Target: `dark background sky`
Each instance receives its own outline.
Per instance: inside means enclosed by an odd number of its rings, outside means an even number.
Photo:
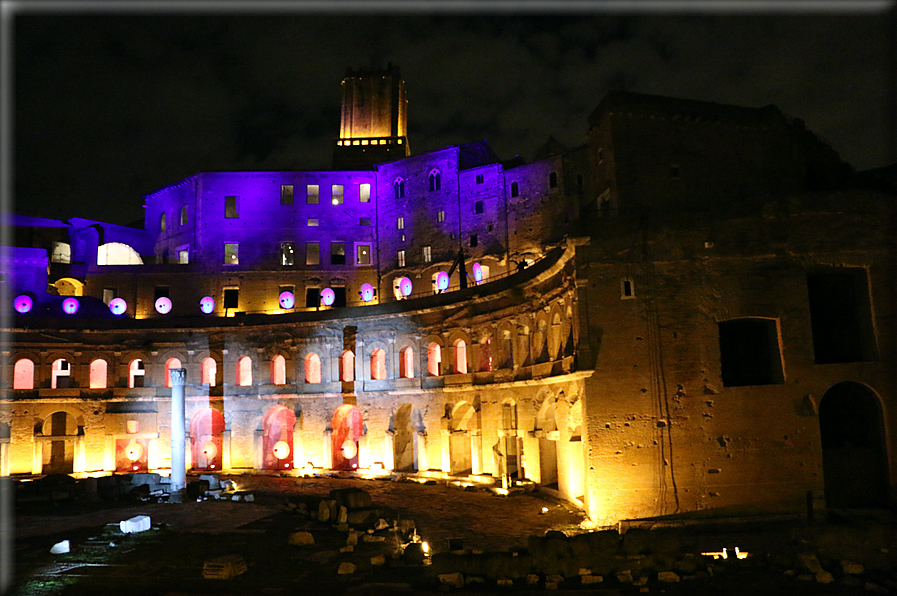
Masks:
[[[790,116],[802,119],[859,171],[895,161],[893,143],[894,19],[886,12],[723,13],[710,11],[546,12],[550,4],[529,13],[496,11],[465,15],[451,10],[395,12],[393,4],[366,14],[309,12],[302,4],[276,3],[276,12],[244,12],[253,5],[200,3],[203,12],[162,13],[150,7],[140,12],[49,12],[29,3],[12,15],[13,83],[14,210],[24,214],[64,219],[76,216],[118,223],[142,220],[142,196],[198,172],[229,170],[311,170],[329,168],[332,141],[339,133],[340,83],[347,67],[398,64],[406,82],[410,149],[415,153],[486,137],[504,160],[517,154],[526,159],[551,135],[571,147],[584,142],[588,116],[610,88],[756,107],[774,103]]]

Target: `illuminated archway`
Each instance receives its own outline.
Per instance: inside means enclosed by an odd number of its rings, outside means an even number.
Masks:
[[[280,405],[268,410],[262,421],[263,433],[263,468],[271,470],[284,470],[293,468],[293,431],[296,419],[294,413],[284,406]]]
[[[211,387],[216,386],[217,370],[217,363],[212,357],[206,357],[201,364],[201,381],[203,384],[207,384]]]
[[[103,359],[96,359],[90,363],[89,374],[89,388],[94,389],[103,388],[107,388],[107,362]]]
[[[74,278],[67,277],[65,278],[61,278],[54,283],[53,285],[57,290],[58,295],[63,296],[71,296],[78,297],[83,296],[83,291],[84,283]]]
[[[401,348],[399,361],[400,363],[400,372],[399,376],[402,378],[414,378],[414,350],[409,346]]]
[[[191,436],[193,469],[202,470],[221,470],[223,459],[223,433],[225,429],[225,421],[222,413],[213,408],[206,408],[196,413],[191,420],[190,427]]]
[[[419,409],[414,407],[409,402],[399,407],[390,420],[389,429],[393,434],[393,452],[394,470],[399,471],[415,471],[420,469],[420,455],[419,434],[425,431],[422,415]]]
[[[239,386],[252,386],[252,361],[247,355],[238,360],[236,367],[236,384]]]
[[[450,464],[450,472],[454,475],[465,475],[479,472],[479,466],[474,466],[475,460],[479,454],[474,452],[472,441],[473,435],[469,432],[475,428],[475,410],[470,403],[461,401],[452,409],[449,428],[450,432],[449,450]]]
[[[304,363],[305,373],[305,381],[309,384],[317,384],[321,383],[321,364],[320,357],[315,353],[311,353],[306,356]]]
[[[344,404],[335,411],[331,424],[332,470],[349,470],[358,468],[359,462],[359,440],[363,433],[363,419],[361,413],[355,406]]]
[[[271,371],[271,384],[278,385],[282,385],[286,384],[286,366],[285,359],[282,355],[278,355],[273,358],[270,365]]]
[[[170,371],[173,369],[179,369],[182,367],[179,358],[171,358],[166,361],[164,373],[164,386],[168,388],[172,386]]]
[[[97,252],[97,265],[143,265],[142,259],[137,251],[127,244],[115,242],[111,242],[99,246]]]
[[[23,358],[15,362],[14,371],[14,380],[13,389],[34,389],[34,363],[29,359]]]
[[[44,443],[41,472],[47,474],[71,474],[74,470],[76,440],[83,432],[78,420],[70,413],[63,411],[57,411],[45,418],[40,428],[43,436],[53,438]]]
[[[375,349],[371,354],[370,361],[371,380],[386,380],[386,362],[385,351],[382,349]]]

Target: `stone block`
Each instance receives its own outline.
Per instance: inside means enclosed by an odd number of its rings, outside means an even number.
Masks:
[[[340,548],[340,552],[343,553],[347,553],[354,552],[354,546],[352,545],[347,545]]]
[[[200,475],[199,480],[208,482],[209,490],[214,490],[222,488],[217,475]]]
[[[828,584],[833,582],[834,578],[832,574],[823,570],[821,570],[815,573],[815,579],[817,583]]]
[[[638,554],[650,551],[652,546],[652,535],[651,531],[637,528],[633,528],[628,530],[622,537],[622,545],[621,549],[624,554]]]
[[[662,571],[657,574],[658,581],[665,583],[679,583],[680,579],[679,575],[674,572],[670,571]]]
[[[336,489],[331,491],[329,496],[341,506],[345,507],[349,510],[370,507],[372,502],[370,494],[359,488],[345,488],[343,489]]]
[[[465,585],[478,584],[483,584],[486,582],[485,578],[478,576],[469,576],[465,578]]]
[[[50,549],[51,554],[64,554],[70,552],[70,540],[64,540],[52,545],[54,546]]]
[[[289,540],[289,544],[297,546],[311,545],[315,544],[313,535],[309,532],[305,531],[299,531],[291,534]]]
[[[330,512],[330,508],[329,503],[327,499],[324,499],[319,502],[318,509],[318,513],[317,517],[319,522],[327,522],[331,520]]]
[[[346,546],[347,545],[353,546],[358,544],[358,539],[359,533],[354,531],[349,531],[346,542]]]
[[[386,561],[385,555],[378,555],[370,558],[370,562],[372,566],[380,566],[385,565]]]
[[[375,509],[355,509],[347,511],[346,522],[352,526],[372,526],[377,523],[379,516],[379,511]]]
[[[561,575],[557,574],[553,574],[546,577],[546,583],[552,583],[556,585],[562,583],[565,578]]]
[[[142,532],[150,529],[151,521],[149,516],[142,515],[140,516],[135,516],[127,520],[121,521],[119,525],[121,532],[126,533],[133,533]]]
[[[814,574],[823,570],[818,559],[814,554],[806,553],[800,553],[798,556],[798,560],[801,568],[806,570]]]
[[[512,580],[508,578],[499,578],[496,582],[498,586],[508,587],[513,586],[513,580]]]
[[[337,518],[337,523],[342,524],[347,523],[348,511],[345,506],[339,506]]]
[[[186,486],[186,498],[190,500],[195,500],[203,496],[210,487],[209,481],[200,479],[195,481],[188,482]]]
[[[203,568],[203,577],[206,579],[230,579],[248,571],[243,556],[235,555],[225,555],[205,562]]]
[[[842,571],[845,575],[858,575],[864,573],[864,569],[863,565],[847,560],[841,560],[840,564]]]
[[[540,576],[535,574],[528,574],[526,577],[526,581],[528,585],[536,585],[538,584],[540,580]]]
[[[352,563],[348,562],[342,562],[338,569],[338,575],[345,575],[352,574],[357,570],[357,566]]]
[[[451,573],[439,574],[438,577],[440,584],[460,589],[464,587],[465,583],[463,574],[457,572]]]
[[[581,583],[584,585],[588,585],[603,582],[603,577],[599,575],[582,575],[581,578]]]

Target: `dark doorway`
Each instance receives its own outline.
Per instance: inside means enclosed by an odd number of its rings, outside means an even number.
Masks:
[[[884,446],[882,412],[878,398],[869,388],[855,382],[843,382],[832,387],[824,395],[819,408],[820,430],[823,455],[823,469],[827,504],[831,507],[854,508],[870,508],[887,506],[887,464]]]

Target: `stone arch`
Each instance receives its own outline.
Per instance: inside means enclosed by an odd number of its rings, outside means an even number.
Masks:
[[[218,410],[210,407],[206,407],[196,412],[191,419],[190,427],[193,469],[202,470],[221,470],[223,466],[223,435],[225,428],[225,420],[223,414]]]
[[[556,302],[551,308],[548,319],[548,356],[550,360],[557,360],[562,358],[565,336],[564,332],[566,319],[563,312],[562,305]]]
[[[97,250],[97,265],[142,265],[143,261],[138,252],[128,244],[116,242],[110,242],[99,246]]]
[[[416,471],[420,469],[420,434],[426,432],[422,414],[419,409],[415,407],[410,403],[404,403],[395,410],[390,418],[389,425],[389,432],[392,433],[394,469],[398,471]]]
[[[548,342],[548,328],[549,322],[548,317],[548,313],[543,310],[538,313],[535,318],[535,327],[532,336],[532,352],[535,363],[541,363],[548,362],[550,358]]]
[[[172,384],[170,372],[171,370],[183,368],[182,360],[177,356],[169,356],[168,358],[164,357],[163,381],[166,388],[171,388]]]
[[[242,356],[235,362],[235,382],[237,386],[252,386],[253,382],[253,360],[248,356]]]
[[[83,290],[84,286],[83,282],[77,279],[69,277],[65,277],[59,279],[52,284],[57,290],[58,296],[72,296],[79,297],[83,296]]]
[[[415,351],[413,346],[407,344],[400,347],[398,351],[399,366],[398,367],[400,378],[414,378],[415,374]]]
[[[262,428],[263,436],[262,445],[263,455],[262,468],[272,470],[280,470],[291,469],[294,464],[294,449],[293,434],[296,418],[293,411],[282,405],[277,405],[268,410],[262,420]]]
[[[344,350],[340,355],[338,360],[339,362],[339,379],[343,382],[351,382],[355,380],[355,358],[354,353],[350,350]]]
[[[450,348],[448,352],[450,360],[449,366],[452,374],[467,374],[469,370],[471,340],[468,334],[460,330],[455,330],[449,335],[448,344]]]
[[[61,357],[52,361],[51,366],[51,372],[50,387],[53,389],[70,387],[74,385],[72,374],[72,370],[73,362],[66,358]]]
[[[513,479],[522,478],[522,469],[520,457],[523,452],[522,441],[519,436],[518,429],[518,403],[512,398],[507,398],[501,402],[501,418],[498,442],[494,451],[494,468],[503,479],[503,484],[507,484]]]
[[[14,365],[13,378],[13,389],[34,389],[35,368],[34,361],[26,357],[17,359]]]
[[[819,407],[820,436],[823,456],[823,472],[827,504],[831,507],[865,508],[884,507],[888,505],[888,466],[884,427],[884,417],[880,397],[868,386],[857,382],[845,381],[834,385],[823,395]]]
[[[108,384],[108,365],[106,360],[102,358],[97,358],[90,362],[89,369],[88,387],[92,389],[105,389]]]
[[[322,382],[322,366],[321,357],[317,352],[311,351],[305,355],[303,360],[304,366],[304,379],[307,384],[318,384]]]
[[[478,460],[479,452],[479,444],[474,442],[479,438],[479,428],[476,409],[470,402],[462,401],[452,406],[449,421],[449,451],[450,473],[454,475],[466,475],[479,472]]]
[[[287,368],[286,363],[286,358],[281,354],[277,354],[270,360],[270,383],[274,385],[285,385],[287,382],[287,377],[286,372]]]
[[[218,377],[221,366],[220,368],[218,361],[210,355],[203,358],[200,363],[201,379],[201,384],[208,384],[210,388],[218,385]]]
[[[481,372],[487,372],[492,371],[494,366],[493,345],[493,337],[491,330],[487,330],[481,337],[478,343],[478,361],[477,370]]]
[[[531,342],[532,338],[532,327],[533,323],[531,317],[527,315],[518,319],[516,338],[517,348],[514,355],[515,362],[519,367],[529,366],[533,363]]]
[[[133,354],[125,363],[125,368],[128,388],[138,388],[148,386],[147,380],[145,355],[141,354]]]
[[[493,359],[494,367],[498,369],[509,369],[513,368],[514,360],[514,351],[513,346],[514,330],[511,323],[507,320],[500,322],[496,330],[493,345]]]
[[[556,401],[552,396],[542,402],[536,417],[536,433],[539,443],[539,483],[557,489],[558,485],[558,443],[559,435],[556,417]]]
[[[445,353],[445,342],[440,336],[432,335],[425,340],[427,345],[426,358],[426,371],[429,376],[439,376],[443,374],[446,368],[443,362],[446,358]]]
[[[42,446],[41,473],[48,474],[71,474],[74,470],[76,451],[79,441],[79,437],[83,436],[83,417],[67,408],[58,408],[42,419],[39,430],[36,427],[36,434],[50,439],[41,440]]]
[[[363,418],[358,408],[350,404],[342,404],[334,413],[331,423],[332,469],[337,470],[348,470],[357,469],[359,465],[359,441],[364,433],[364,423]]]

